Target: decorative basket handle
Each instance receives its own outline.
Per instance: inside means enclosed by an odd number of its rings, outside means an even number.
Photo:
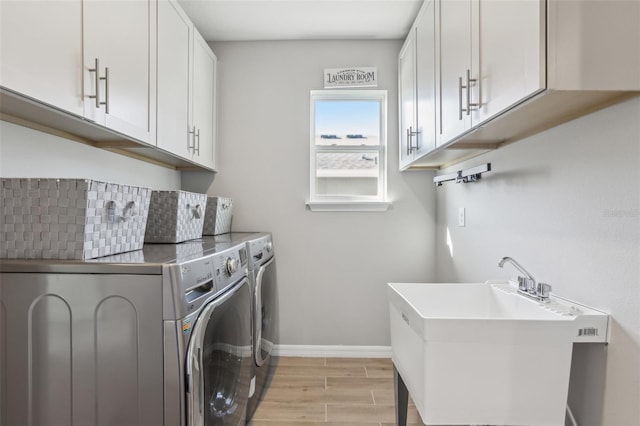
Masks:
[[[108,201],[106,205],[108,221],[111,223],[124,222],[138,215],[137,209],[135,208],[136,204],[135,201],[128,201],[122,209],[121,207],[122,213],[121,215],[116,214],[116,211],[119,207],[116,201],[112,201]]]
[[[194,206],[187,204],[187,210],[188,208],[191,212],[192,216],[191,215],[191,219],[199,219],[201,218],[203,213],[202,210],[201,206],[199,204]]]
[[[129,201],[123,209],[123,212],[121,217],[123,221],[125,221],[136,216],[138,216],[138,212],[136,208],[136,204],[135,201]]]

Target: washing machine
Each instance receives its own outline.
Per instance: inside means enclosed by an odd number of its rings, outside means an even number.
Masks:
[[[170,270],[172,287],[165,286],[166,300],[173,302],[173,306],[164,306],[164,343],[165,365],[164,372],[165,400],[170,403],[165,406],[165,425],[175,424],[185,418],[187,426],[245,425],[252,368],[252,338],[251,321],[252,297],[247,266],[248,260],[246,246],[239,244],[226,249],[218,243],[216,253],[198,262],[184,263]],[[176,407],[182,407],[183,400],[185,412],[177,412]]]
[[[278,302],[276,269],[273,242],[271,233],[230,233],[214,237],[217,243],[232,243],[245,242],[248,254],[248,268],[253,298],[253,368],[247,418],[251,418],[267,388],[277,361],[272,355],[274,345],[278,340]]]
[[[63,425],[82,424],[177,426],[244,425],[253,365],[251,317],[253,297],[248,276],[247,244],[214,244],[203,240],[178,244],[146,244],[142,250],[86,261],[32,260],[0,260],[0,425],[48,424]]]

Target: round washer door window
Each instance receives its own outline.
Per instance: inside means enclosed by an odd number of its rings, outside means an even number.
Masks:
[[[208,304],[196,322],[188,350],[187,378],[193,385],[189,397],[188,426],[202,425],[206,426],[231,425],[236,426],[245,420],[252,364],[251,353],[251,296],[248,281],[245,280],[231,291]]]

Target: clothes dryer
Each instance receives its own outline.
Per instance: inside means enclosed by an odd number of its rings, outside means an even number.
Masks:
[[[252,416],[270,379],[270,373],[275,365],[271,358],[274,346],[278,339],[278,300],[276,271],[274,250],[271,233],[258,234],[247,242],[249,265],[249,278],[252,285],[253,295],[253,345],[254,371],[251,382],[256,386],[248,404],[248,419]]]
[[[249,420],[257,408],[263,394],[267,388],[277,361],[272,353],[279,336],[278,292],[275,259],[274,247],[271,233],[230,233],[214,237],[217,243],[232,243],[245,242],[248,254],[248,267],[253,299],[253,369],[250,394],[248,405],[248,416]]]

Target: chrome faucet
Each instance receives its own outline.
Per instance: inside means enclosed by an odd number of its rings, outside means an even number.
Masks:
[[[543,283],[538,283],[537,285],[535,278],[521,265],[511,257],[503,257],[498,261],[498,266],[502,268],[505,263],[509,262],[525,276],[518,276],[518,291],[522,294],[543,302],[547,302],[552,288],[549,284]]]

